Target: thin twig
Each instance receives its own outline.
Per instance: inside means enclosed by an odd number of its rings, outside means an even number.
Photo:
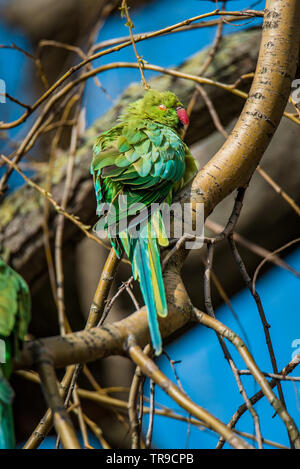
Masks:
[[[89,449],[90,447],[87,430],[86,426],[86,422],[84,418],[84,416],[81,405],[77,390],[77,386],[76,385],[73,391],[73,398],[74,404],[77,408],[78,418],[79,425],[82,436],[83,441],[85,449]]]
[[[243,403],[237,410],[233,416],[230,420],[228,424],[229,427],[233,429],[241,417],[247,410],[247,406]],[[281,370],[280,375],[286,376],[293,371],[300,362],[300,352],[294,358],[288,365]],[[260,390],[250,398],[251,404],[255,404],[264,397],[264,393]],[[221,449],[226,441],[222,438],[220,438],[216,449]],[[270,388],[274,388],[277,384],[277,379],[273,378],[269,383]]]
[[[245,247],[252,252],[260,257],[264,258],[268,258],[268,261],[290,272],[296,276],[300,278],[300,273],[286,262],[286,261],[277,256],[270,251],[250,241],[240,234],[235,231],[232,234],[234,240],[239,244]],[[205,226],[212,231],[218,234],[224,230],[224,226],[219,224],[214,221],[207,219],[205,223]]]
[[[271,405],[281,418],[288,432],[290,440],[294,444],[296,448],[300,448],[300,435],[294,421],[287,411],[286,408],[278,398],[274,394],[270,385],[261,372],[253,359],[246,346],[237,334],[216,319],[194,308],[195,313],[195,317],[198,321],[200,323],[218,332],[222,336],[226,338],[234,345],[258,384]]]
[[[78,389],[79,396],[83,399],[90,400],[103,407],[110,409],[116,408],[120,411],[127,412],[128,403],[122,400],[109,397],[102,393],[89,391],[84,389]],[[162,416],[174,419],[176,420],[190,423],[199,428],[207,426],[203,421],[199,425],[199,420],[175,413],[175,412],[168,408],[156,408],[154,411],[156,415]],[[38,375],[32,372],[22,370],[18,370],[16,373],[26,379],[34,382],[40,385],[40,381]],[[288,449],[287,447],[279,443],[263,438],[263,443],[272,446],[283,449]],[[256,437],[250,434],[233,429],[234,432],[242,436],[256,441]],[[146,414],[150,412],[150,409],[144,405],[142,411]],[[263,393],[260,391],[262,397],[264,397]]]
[[[31,107],[32,112],[36,110],[57,88],[73,74],[90,62],[103,56],[120,50],[133,44],[130,40],[116,46],[97,53],[93,54],[75,66],[72,67],[49,88]],[[238,16],[263,16],[264,13],[260,11],[255,11],[249,12],[245,11],[242,13],[238,11],[223,11],[216,10],[191,18],[185,20],[157,31],[152,32],[148,34],[141,34],[138,38],[134,38],[135,42],[136,43],[140,41],[148,39],[162,35],[181,27],[192,23],[201,19],[217,15]],[[14,127],[24,122],[29,117],[30,113],[26,112],[15,121],[8,123],[4,123],[0,125],[0,129],[6,129]]]
[[[219,19],[206,21],[202,21],[197,23],[190,22],[190,18],[174,25],[165,28],[161,30],[159,35],[161,36],[174,33],[183,32],[210,27],[214,27],[219,25],[220,21]],[[104,48],[114,46],[118,44],[125,43],[130,41],[130,36],[122,36],[124,37],[119,37],[105,40],[98,43],[93,46],[93,51],[94,53]],[[235,12],[236,16],[231,16],[226,16],[228,22],[233,22],[238,21],[242,19],[247,19],[251,16],[263,17],[263,11],[256,10],[255,12],[245,12],[245,15],[240,12]],[[156,34],[157,33],[152,31],[134,35],[135,43],[153,37],[148,35]],[[220,15],[226,15],[227,13],[230,15],[230,12],[224,12],[219,12]]]
[[[275,191],[278,194],[286,201],[297,214],[299,217],[300,215],[300,208],[299,206],[292,197],[291,197],[274,181],[269,174],[268,174],[262,169],[260,165],[258,165],[256,169],[258,173],[262,176]]]
[[[222,336],[216,331],[217,337],[225,357],[232,371],[234,376],[237,383],[238,388],[246,404],[249,411],[252,416],[255,428],[256,436],[257,441],[259,449],[262,449],[262,438],[260,425],[259,418],[257,413],[253,407],[248,397],[245,389],[239,375],[237,367]],[[212,317],[215,318],[214,309],[212,304],[210,280],[213,261],[214,246],[211,242],[207,247],[208,250],[206,266],[204,274],[204,287],[205,305],[207,313]]]
[[[149,421],[148,428],[146,436],[146,448],[151,448],[152,437],[153,431],[154,415],[155,395],[155,384],[153,380],[150,380],[150,402],[149,417]]]
[[[276,374],[278,374],[277,364],[269,330],[270,326],[267,321],[260,297],[258,293],[253,289],[251,279],[249,276],[243,261],[239,253],[235,243],[231,235],[228,239],[231,250],[234,258],[239,269],[244,282],[248,288],[256,303],[260,318],[262,323],[267,345],[272,365],[273,371]],[[286,407],[285,401],[282,389],[281,383],[277,382],[277,387],[280,400],[283,406]]]
[[[207,57],[199,71],[198,75],[203,76],[212,62],[217,51],[222,38],[222,34],[224,23],[223,19],[221,18],[218,25],[216,33],[215,38],[211,47],[209,50]],[[200,90],[196,86],[193,94],[188,104],[187,108],[187,112],[189,116],[191,115],[197,99]],[[186,127],[183,131],[181,136],[184,140],[188,127]]]
[[[50,206],[49,202],[47,198],[44,199],[43,216],[43,236],[44,246],[49,275],[50,283],[51,288],[53,297],[56,305],[58,305],[55,270],[54,265],[53,258],[51,250],[50,235],[48,223],[50,211]],[[45,188],[48,193],[51,192],[51,187],[53,175],[54,167],[58,145],[62,135],[63,127],[59,127],[51,143],[50,155],[49,159],[47,175],[46,179]],[[62,117],[62,121],[68,119],[70,113],[73,106],[77,101],[79,97],[77,93],[76,95],[72,96],[66,105]]]
[[[122,16],[126,16],[127,20],[126,26],[128,26],[130,34],[130,38],[134,52],[136,57],[140,72],[143,85],[146,91],[149,89],[149,85],[148,85],[144,74],[143,67],[144,63],[142,57],[138,54],[132,30],[134,27],[134,25],[130,17],[129,13],[129,9],[126,0],[122,0],[122,6],[120,7]]]
[[[137,402],[139,390],[140,383],[143,375],[142,374],[139,367],[136,367],[135,373],[132,382],[128,399],[128,412],[130,425],[131,435],[131,449],[140,449],[140,428],[137,410]]]
[[[264,375],[264,376],[276,379],[276,380],[287,381],[300,382],[300,377],[288,376],[281,374],[276,374],[262,371],[262,372]],[[251,375],[251,372],[248,370],[238,370],[238,373],[241,375]]]
[[[247,271],[244,263],[240,255],[232,236],[228,236],[228,240],[234,259],[236,263],[239,268],[240,272],[245,284],[248,288],[255,301],[263,327],[269,354],[271,361],[274,374],[278,374],[277,364],[269,330],[270,326],[267,322],[265,314],[260,297],[257,292],[253,289],[251,279]],[[278,382],[277,387],[280,400],[283,406],[286,407],[282,387],[280,382]]]
[[[64,225],[65,218],[63,213],[59,213],[55,238],[55,259],[57,291],[58,323],[61,335],[65,335],[66,332],[65,327],[65,312],[64,289],[63,258],[62,260],[62,248]],[[66,210],[67,205],[72,182],[74,164],[78,135],[78,123],[73,127],[71,139],[68,163],[65,184],[61,205],[62,209]]]
[[[262,260],[256,269],[254,275],[253,274],[252,289],[255,294],[256,292],[256,282],[258,274],[264,264],[269,260],[271,256],[279,253],[291,246],[299,242],[300,242],[300,238],[297,238],[287,243],[283,246],[279,248],[272,252]]]
[[[187,396],[170,380],[164,375],[150,358],[145,355],[139,347],[131,339],[129,342],[129,354],[134,363],[140,368],[143,373],[151,379],[159,386],[176,402],[189,413],[200,420],[205,422],[209,428],[224,436],[230,445],[235,448],[246,449],[253,448],[246,441],[237,436],[225,425],[219,420],[207,411],[198,405],[197,405]]]
[[[95,236],[87,230],[90,228],[90,227],[82,223],[79,218],[70,214],[66,211],[62,209],[62,208],[52,197],[49,193],[25,175],[20,169],[14,162],[9,160],[8,158],[1,154],[0,157],[10,166],[20,174],[27,184],[33,187],[43,196],[48,199],[51,204],[58,213],[63,213],[65,217],[77,226],[89,239],[93,239],[95,241],[99,244],[109,250],[109,248],[101,239]]]

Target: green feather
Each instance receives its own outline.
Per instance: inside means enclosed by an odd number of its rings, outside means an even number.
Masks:
[[[12,359],[19,354],[20,343],[24,340],[30,319],[30,314],[31,304],[28,286],[22,278],[0,258],[0,339],[4,341],[4,345],[6,350],[5,359],[6,361],[0,365],[0,449],[14,448],[14,436],[12,410],[11,405],[13,397],[13,392],[7,380],[8,380],[12,369]]]
[[[161,351],[161,339],[156,315],[166,316],[167,308],[160,262],[158,245],[167,246],[168,240],[160,210],[151,215],[146,213],[140,214],[141,204],[150,208],[151,204],[171,203],[173,195],[197,173],[197,165],[188,148],[181,140],[179,122],[176,110],[177,106],[182,106],[178,98],[171,92],[159,92],[155,90],[149,90],[142,99],[130,104],[117,125],[98,137],[94,146],[94,154],[91,166],[97,201],[97,213],[101,216],[94,230],[105,230],[119,258],[124,250],[131,262],[134,275],[139,281],[148,312],[150,332],[154,349],[158,355]],[[108,213],[101,215],[101,201],[109,202],[111,206]],[[133,237],[133,233],[140,226],[139,237]],[[128,206],[122,203],[123,196],[127,197]],[[126,219],[130,222],[124,228],[123,223]]]
[[[164,137],[163,134],[159,131],[158,127],[155,131],[151,130],[153,131],[148,130],[146,131],[145,132],[149,139],[153,144],[153,145],[157,147],[161,146]]]
[[[131,149],[132,148],[130,144],[127,140],[122,134],[118,139],[117,141],[117,145],[119,152],[124,153]]]
[[[118,167],[122,167],[120,168],[126,167],[130,165],[130,160],[126,158],[126,154],[122,154],[115,159],[115,163]]]
[[[149,173],[152,167],[151,160],[144,158],[141,157],[140,159],[133,163],[133,165],[135,169],[142,178],[146,177]]]

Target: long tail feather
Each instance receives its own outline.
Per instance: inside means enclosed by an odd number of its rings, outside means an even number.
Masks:
[[[0,449],[13,449],[15,446],[14,430],[12,408],[13,391],[6,379],[3,376],[0,369]]]
[[[157,315],[164,317],[167,315],[167,305],[163,280],[160,262],[160,258],[156,238],[151,235],[150,223],[140,234],[140,236],[133,241],[133,248],[131,252],[131,259],[134,277],[139,279],[142,294],[147,308],[150,333],[153,346],[156,355],[160,354],[162,350],[162,341],[158,325]]]

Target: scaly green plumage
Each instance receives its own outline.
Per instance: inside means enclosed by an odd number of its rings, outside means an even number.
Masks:
[[[96,232],[106,231],[119,258],[125,250],[131,262],[134,278],[139,280],[144,300],[147,307],[151,338],[156,354],[160,354],[162,346],[157,316],[167,316],[167,305],[161,269],[158,244],[165,247],[168,242],[161,213],[158,209],[151,217],[147,214],[136,217],[141,203],[148,208],[153,204],[170,203],[173,197],[196,173],[197,165],[188,148],[180,137],[180,122],[176,109],[182,105],[174,93],[150,90],[145,93],[144,98],[130,104],[117,125],[99,136],[94,146],[94,154],[91,166],[97,201],[97,213],[100,218],[95,227]],[[104,202],[108,204],[105,214],[102,206]],[[129,225],[123,225],[128,217]],[[140,233],[135,236],[138,227]],[[126,204],[124,196],[128,199]]]
[[[9,449],[15,446],[13,423],[12,408],[13,392],[8,381],[12,368],[12,360],[19,352],[21,343],[24,339],[30,318],[30,310],[31,304],[29,290],[27,285],[20,275],[19,275],[3,261],[0,256],[0,325],[1,355],[5,350],[5,362],[0,364],[0,449]]]

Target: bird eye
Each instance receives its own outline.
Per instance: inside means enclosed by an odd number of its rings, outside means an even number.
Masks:
[[[167,108],[164,104],[162,104],[158,105],[158,107],[159,109],[164,111],[168,109]]]

